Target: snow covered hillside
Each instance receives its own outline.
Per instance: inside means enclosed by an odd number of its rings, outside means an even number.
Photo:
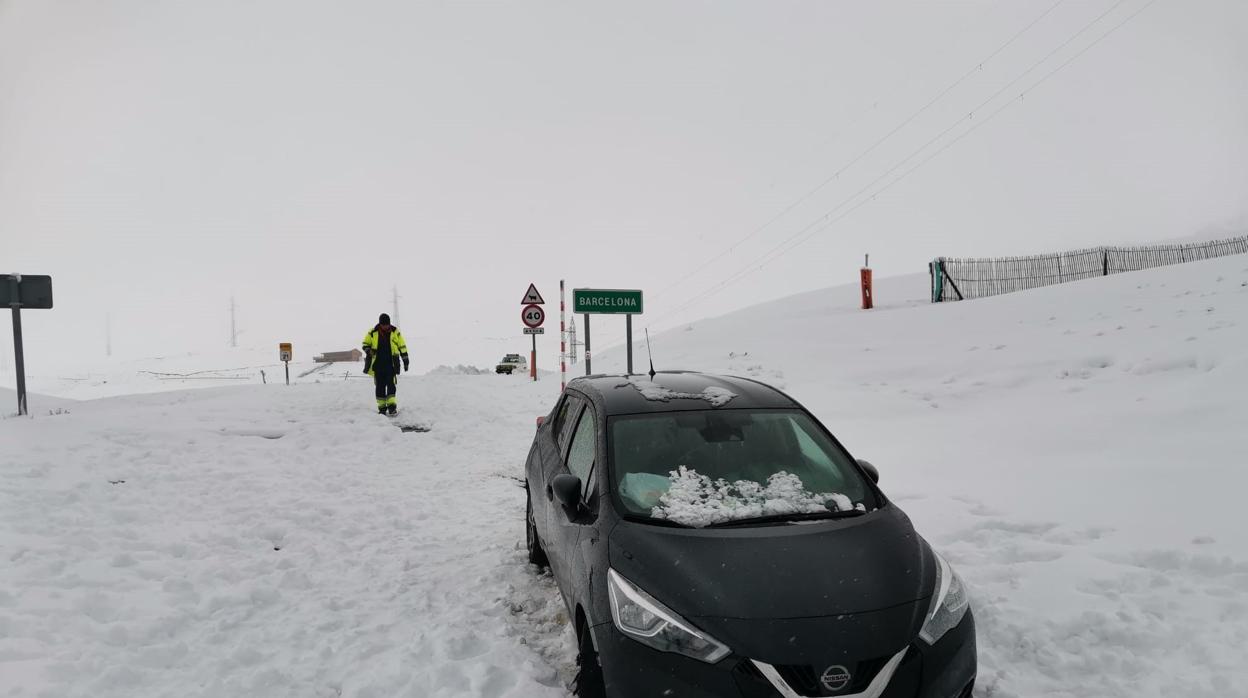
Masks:
[[[570,633],[552,582],[524,564],[522,472],[536,416],[550,410],[559,381],[451,373],[403,379],[398,395],[406,419],[432,422],[431,433],[405,433],[373,412],[368,381],[308,376],[292,387],[243,381],[209,389],[77,401],[0,424],[0,696],[39,696],[564,697],[574,658]],[[1248,696],[1248,530],[1241,502],[1248,485],[1248,320],[1248,258],[1226,258],[939,307],[925,303],[926,276],[880,280],[875,312],[858,311],[856,288],[831,289],[761,306],[652,337],[657,368],[714,370],[752,376],[786,389],[813,410],[854,453],[880,467],[883,486],[971,585],[980,631],[980,696],[1138,698]],[[118,386],[76,386],[31,385],[56,396],[87,397]],[[620,365],[619,352],[594,356],[599,370]],[[186,360],[177,372],[223,368]]]
[[[854,454],[879,466],[882,486],[913,518],[918,529],[956,565],[973,589],[980,626],[980,696],[1248,696],[1248,516],[1243,507],[1248,471],[1248,257],[1233,257],[1093,280],[963,303],[926,304],[926,275],[879,281],[876,311],[858,311],[856,287],[830,289],[748,309],[652,337],[656,366],[748,375],[785,389],[815,412]],[[596,370],[623,363],[619,350],[594,357]]]

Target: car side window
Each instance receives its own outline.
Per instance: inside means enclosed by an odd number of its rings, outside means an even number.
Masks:
[[[593,408],[585,410],[576,428],[567,457],[567,466],[569,471],[581,479],[582,483],[586,483],[594,464],[596,452],[596,426]]]
[[[564,403],[553,429],[553,433],[559,446],[560,454],[565,453],[575,425],[583,400],[574,394],[568,393],[565,398]]]
[[[551,432],[554,438],[558,439],[566,423],[570,408],[571,397],[565,394],[556,407],[551,418]]]

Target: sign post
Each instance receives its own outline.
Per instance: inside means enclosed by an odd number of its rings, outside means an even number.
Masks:
[[[544,305],[544,300],[532,282],[522,299],[522,321],[525,327],[523,333],[530,336],[532,341],[530,361],[530,376],[533,381],[537,381],[536,336],[544,333],[545,310],[540,306]]]
[[[31,309],[51,309],[53,305],[51,277],[44,275],[32,275],[10,274],[6,279],[0,280],[0,305],[8,305],[12,311],[16,378],[19,415],[28,415],[28,403],[25,383],[23,338],[20,312],[23,307]]]
[[[632,315],[630,314],[625,316],[626,328],[626,336],[627,346],[626,355],[627,375],[633,375],[633,351],[632,328]]]
[[[560,359],[561,381],[561,394],[566,388],[567,358],[567,338],[566,317],[565,294],[565,282],[562,278],[559,285],[560,291]]]
[[[19,416],[28,414],[27,405],[27,399],[24,370],[24,358],[23,339],[21,318],[20,287],[20,275],[11,275],[9,285],[11,292],[12,323],[15,351],[15,366]]]
[[[633,363],[632,316],[643,314],[643,294],[641,290],[595,289],[573,289],[573,311],[585,315],[586,376],[591,374],[590,314],[622,314],[626,316],[627,369],[629,374],[633,374]]]
[[[285,365],[285,369],[286,385],[290,385],[289,370],[289,363],[293,358],[293,345],[290,343],[279,343],[279,355],[280,359]]]

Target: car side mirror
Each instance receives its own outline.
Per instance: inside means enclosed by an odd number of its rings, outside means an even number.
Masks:
[[[879,471],[873,464],[868,461],[861,459],[857,459],[858,465],[864,470],[874,483],[879,483]]]
[[[557,475],[552,481],[551,486],[555,497],[566,510],[572,514],[578,513],[583,503],[582,496],[582,483],[579,477],[565,473]]]

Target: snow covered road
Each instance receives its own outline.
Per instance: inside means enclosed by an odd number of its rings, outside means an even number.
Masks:
[[[385,418],[369,413],[370,389],[355,382],[192,391],[84,402],[63,416],[0,422],[0,696],[562,696],[569,669],[553,587],[527,569],[520,549],[523,491],[516,483],[532,432],[535,405],[553,400],[551,383],[464,376],[403,381],[404,410],[432,418],[431,434],[404,434]]]

